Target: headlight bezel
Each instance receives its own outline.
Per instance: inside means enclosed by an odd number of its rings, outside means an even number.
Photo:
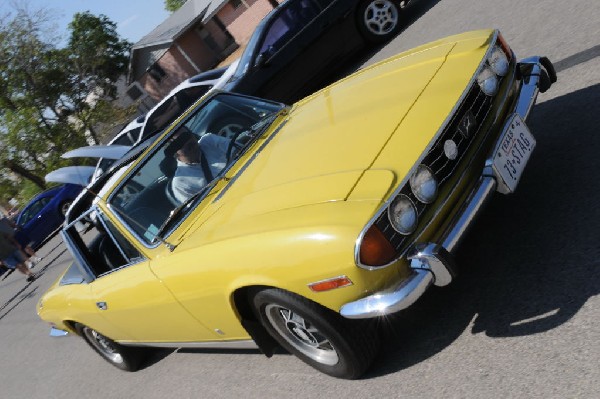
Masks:
[[[499,89],[499,81],[498,77],[489,65],[485,64],[485,65],[477,75],[476,80],[480,88],[484,94],[491,97],[497,94]]]
[[[510,62],[508,57],[502,49],[496,44],[493,47],[492,51],[488,57],[487,62],[492,71],[499,77],[503,77],[507,75],[509,71],[510,66]]]
[[[387,210],[388,214],[388,218],[391,226],[395,231],[402,235],[408,236],[412,234],[417,229],[418,223],[418,214],[417,207],[407,194],[398,194],[394,199],[389,205]],[[398,216],[401,212],[405,212],[410,211],[413,215],[410,227],[408,228],[400,228],[396,220],[398,219],[397,214]],[[401,202],[406,206],[405,211],[397,209]]]
[[[436,200],[438,192],[439,184],[433,172],[430,167],[424,164],[420,164],[415,171],[411,176],[409,180],[409,185],[412,192],[416,199],[425,204],[431,204]],[[423,190],[420,189],[426,184],[433,185],[433,193],[427,195],[423,194]],[[426,179],[420,182],[415,181],[420,178]]]

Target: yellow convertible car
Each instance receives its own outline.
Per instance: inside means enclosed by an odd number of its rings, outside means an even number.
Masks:
[[[85,190],[71,208],[61,234],[75,261],[39,301],[38,315],[52,325],[51,334],[72,333],[80,336],[107,361],[123,370],[136,370],[149,347],[237,347],[252,344],[269,356],[280,346],[322,372],[340,378],[358,378],[369,368],[378,350],[377,318],[406,309],[431,287],[451,284],[455,271],[452,253],[485,201],[495,192],[510,193],[515,190],[536,142],[525,122],[539,92],[546,91],[557,78],[550,60],[536,56],[519,61],[498,31],[485,30],[449,37],[394,56],[349,76],[291,106],[231,93],[215,92],[199,100],[142,152],[127,156]]]

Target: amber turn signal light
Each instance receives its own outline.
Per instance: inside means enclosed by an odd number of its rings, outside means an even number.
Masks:
[[[372,225],[366,232],[360,245],[360,261],[363,265],[370,266],[382,266],[391,262],[395,256],[395,250],[391,244],[376,225]]]
[[[352,281],[346,276],[340,276],[332,278],[309,284],[308,286],[312,291],[317,292],[321,292],[343,287],[353,285]]]

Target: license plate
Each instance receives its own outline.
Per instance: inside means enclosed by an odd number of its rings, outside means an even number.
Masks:
[[[520,179],[524,169],[536,144],[535,139],[522,119],[518,114],[514,114],[507,124],[501,137],[499,145],[494,156],[493,163],[497,176],[500,176],[509,192],[514,192]]]

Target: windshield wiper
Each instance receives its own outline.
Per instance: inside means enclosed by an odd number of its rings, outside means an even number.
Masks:
[[[162,237],[163,233],[172,225],[173,221],[178,220],[183,213],[183,211],[188,209],[195,200],[199,198],[205,194],[217,184],[222,178],[217,178],[205,186],[198,192],[194,194],[183,202],[182,204],[172,210],[161,226],[156,233],[153,234],[154,238],[151,242],[159,241],[166,244],[168,248],[172,251],[175,249],[175,246],[166,242]]]
[[[264,117],[253,125],[250,127],[249,135],[252,139],[261,134],[265,131],[267,127],[271,125],[275,119],[279,116],[282,110],[274,112]]]
[[[273,122],[279,115],[280,111],[269,114],[258,121],[247,130],[241,132],[235,137],[230,145],[232,146],[235,151],[235,155],[229,158],[229,154],[230,150],[228,150],[228,163],[232,163],[241,157],[241,156],[250,145],[256,141]],[[244,142],[238,142],[241,138]]]

